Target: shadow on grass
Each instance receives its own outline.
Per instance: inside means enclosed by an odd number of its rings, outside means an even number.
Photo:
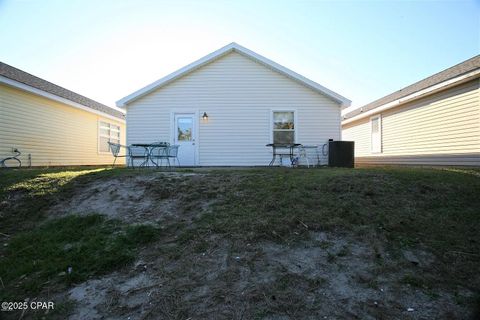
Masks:
[[[159,236],[159,230],[151,225],[125,225],[115,220],[108,220],[103,216],[96,214],[84,216],[78,216],[74,215],[52,220],[33,230],[22,232],[12,238],[5,252],[5,256],[0,263],[0,272],[4,284],[8,289],[2,301],[14,301],[15,293],[31,296],[38,293],[45,287],[50,287],[56,284],[70,284],[82,282],[90,276],[104,274],[110,271],[124,267],[135,259],[134,249],[141,245],[154,240]],[[8,296],[9,292],[14,296]]]
[[[127,169],[93,168],[51,168],[47,169],[16,169],[0,170],[0,217],[2,221],[0,228],[0,232],[7,235],[14,234],[19,231],[33,228],[44,218],[46,210],[57,200],[61,198],[68,199],[75,191],[76,187],[89,182],[95,179],[99,179],[117,175],[127,174],[132,171]]]
[[[105,273],[124,266],[134,259],[133,250],[140,245],[154,240],[158,235],[158,229],[151,225],[127,225],[115,220],[107,220],[104,216],[96,214],[85,216],[73,215],[56,219],[46,220],[46,214],[51,205],[60,199],[69,199],[76,189],[94,180],[122,175],[135,174],[131,170],[98,168],[94,169],[77,168],[61,169],[47,169],[7,170],[0,172],[0,214],[2,221],[0,229],[0,278],[4,287],[0,295],[1,301],[16,301],[40,293],[43,289],[82,281],[93,275]],[[73,268],[68,273],[68,267]]]

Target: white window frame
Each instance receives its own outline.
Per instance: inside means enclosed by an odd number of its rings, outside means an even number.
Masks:
[[[102,120],[98,120],[97,125],[97,150],[98,154],[111,154],[111,152],[109,151],[101,151],[100,147],[101,145],[100,141],[100,137],[102,137],[110,139],[111,138],[110,134],[108,137],[104,135],[101,134],[101,127],[102,129],[101,123],[108,123],[110,126],[113,125],[118,127],[119,136],[118,138],[119,144],[121,141],[121,125],[113,122]]]
[[[370,127],[370,147],[371,153],[375,154],[379,154],[382,153],[383,138],[382,133],[382,119],[381,114],[370,117],[369,125]],[[378,119],[378,126],[379,144],[379,148],[378,150],[374,149],[373,136],[372,124],[373,120],[375,120]]]
[[[273,135],[274,129],[274,123],[273,125],[274,117],[274,112],[293,112],[294,114],[294,139],[293,143],[297,143],[298,131],[298,124],[297,109],[287,108],[283,109],[279,109],[275,108],[277,109],[271,109],[270,112],[270,143],[273,143],[274,139],[273,141],[274,133]]]

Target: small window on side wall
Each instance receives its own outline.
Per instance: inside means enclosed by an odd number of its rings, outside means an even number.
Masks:
[[[120,144],[120,127],[117,125],[101,121],[100,120],[99,125],[99,133],[98,137],[99,145],[99,152],[106,153],[110,152],[109,146],[108,142],[116,143]]]
[[[272,115],[273,127],[272,125],[273,131],[273,144],[293,144],[295,141],[295,111],[273,111]]]
[[[371,138],[371,152],[374,153],[381,153],[382,151],[382,126],[381,115],[378,115],[370,118]]]

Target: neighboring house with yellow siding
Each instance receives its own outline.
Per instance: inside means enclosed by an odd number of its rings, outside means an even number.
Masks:
[[[480,166],[480,55],[479,55],[366,105],[344,115],[342,122],[342,140],[355,141],[355,161],[357,165],[388,165],[392,164],[409,165],[443,165]]]
[[[23,166],[105,165],[114,162],[108,147],[108,141],[117,142],[124,144],[125,138],[125,118],[122,112],[104,105],[6,64],[0,62],[0,160],[13,154],[13,150],[17,149],[22,153],[20,157]],[[124,163],[123,158],[116,163]]]

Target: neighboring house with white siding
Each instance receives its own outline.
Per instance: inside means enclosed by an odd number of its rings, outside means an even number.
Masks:
[[[298,143],[312,145],[321,145],[332,139],[339,140],[341,136],[341,109],[349,105],[350,101],[342,96],[286,68],[235,43],[232,43],[118,101],[116,106],[126,108],[127,134],[127,144],[148,143],[156,141],[164,141],[180,145],[179,152],[180,164],[188,166],[235,166],[268,165],[272,156],[272,150],[265,145],[271,143]]]
[[[22,153],[20,157],[23,166],[107,165],[113,163],[113,158],[109,150],[108,141],[124,143],[125,139],[125,122],[124,113],[119,110],[114,109],[6,64],[0,62],[0,160],[13,155],[13,150],[17,149]],[[119,158],[118,164],[123,163]]]
[[[357,165],[388,165],[392,164],[419,165],[445,165],[480,166],[480,55],[470,59],[402,89],[344,115],[342,123],[342,139],[355,142],[355,161]]]

